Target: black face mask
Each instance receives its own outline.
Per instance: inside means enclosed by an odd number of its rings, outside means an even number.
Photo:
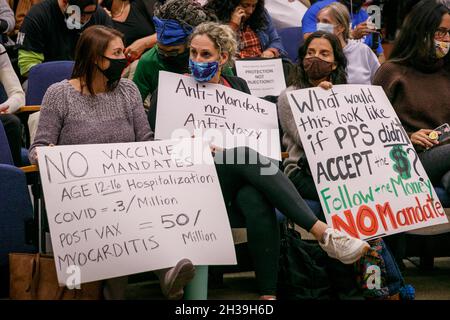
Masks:
[[[351,12],[355,13],[359,12],[362,6],[364,1],[352,1],[352,2],[349,0],[343,0],[343,2]]]
[[[110,64],[108,68],[104,70],[101,69],[97,66],[99,70],[103,73],[108,80],[108,84],[112,84],[120,79],[123,71],[127,65],[128,62],[127,59],[114,59],[103,56],[105,59],[109,60]]]
[[[162,54],[158,51],[158,56],[161,61],[163,61],[164,64],[168,70],[168,71],[172,71],[178,73],[183,73],[188,71],[189,61],[189,56],[190,54],[188,49],[185,50],[185,51],[179,54],[175,55],[169,55],[169,56]]]

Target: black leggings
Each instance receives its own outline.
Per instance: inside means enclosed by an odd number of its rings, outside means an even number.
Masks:
[[[245,216],[247,230],[248,244],[252,257],[259,289],[262,295],[272,295],[276,293],[277,276],[279,252],[279,227],[276,220],[275,207],[296,224],[309,231],[318,220],[306,203],[301,197],[292,183],[278,168],[275,164],[251,149],[243,147],[222,151],[215,154],[216,167],[222,191],[226,204],[235,201],[240,211]],[[229,215],[237,214],[228,210]]]
[[[449,195],[450,193],[450,144],[445,144],[447,145],[437,146],[432,148],[426,151],[419,153],[419,157],[427,174],[431,181],[433,185],[443,185]]]

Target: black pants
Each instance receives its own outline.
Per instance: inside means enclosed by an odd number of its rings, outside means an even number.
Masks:
[[[446,190],[449,195],[450,193],[450,143],[445,145],[437,146],[430,149],[426,151],[419,153],[419,157],[427,174],[431,181],[433,185],[438,186],[443,186]]]
[[[227,204],[234,201],[245,218],[249,248],[255,268],[256,278],[261,295],[272,295],[276,293],[277,276],[279,252],[279,229],[274,208],[278,209],[287,217],[306,230],[310,230],[317,221],[317,218],[301,197],[290,180],[280,171],[276,165],[249,148],[237,148],[214,154],[216,167],[224,199]],[[236,212],[229,210],[229,215],[237,214]]]
[[[4,127],[8,141],[11,150],[13,161],[16,166],[21,166],[22,161],[21,160],[22,135],[22,126],[19,118],[12,114],[1,114],[0,119]]]

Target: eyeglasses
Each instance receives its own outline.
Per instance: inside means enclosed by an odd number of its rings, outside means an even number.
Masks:
[[[449,35],[450,37],[450,29],[440,28],[436,30],[435,35],[435,36],[439,38],[443,38],[447,35]]]
[[[171,51],[167,51],[163,50],[158,47],[157,50],[158,54],[165,57],[175,57],[179,55],[180,53],[179,54],[178,50]]]

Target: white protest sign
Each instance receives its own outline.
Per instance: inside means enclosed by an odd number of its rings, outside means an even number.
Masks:
[[[47,147],[38,148],[39,164],[59,284],[63,284],[70,275],[67,271],[73,265],[80,267],[82,283],[164,268],[173,267],[181,258],[189,258],[195,265],[213,265],[236,264],[233,240],[225,206],[213,160],[208,146],[198,139],[187,139],[180,141],[168,141]],[[203,153],[203,163],[194,162],[198,149]],[[206,147],[192,148],[193,143]]]
[[[158,102],[156,116],[155,139],[168,139],[193,136],[198,137],[202,136],[216,146],[224,148],[230,148],[242,146],[248,146],[263,155],[281,161],[281,153],[279,136],[278,119],[276,105],[266,101],[225,86],[208,83],[198,83],[192,77],[161,71],[159,75]]]
[[[281,59],[260,59],[258,60],[236,60],[235,62],[237,75],[246,81],[252,94],[253,95],[258,97],[273,96],[279,96],[282,91],[286,89],[286,85],[282,63]]]
[[[290,105],[317,189],[324,213],[329,225],[356,237],[366,239],[383,236],[448,222],[446,215],[429,179],[408,137],[382,88],[377,86],[357,85],[338,85],[329,90],[314,88],[293,91],[288,94]]]

